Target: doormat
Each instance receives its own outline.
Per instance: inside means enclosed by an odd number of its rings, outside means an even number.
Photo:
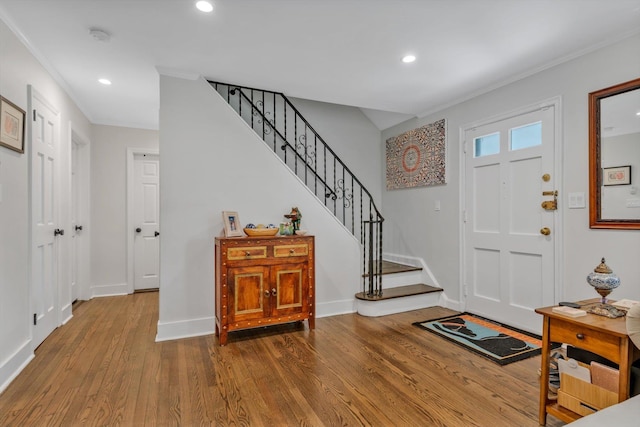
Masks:
[[[539,336],[517,329],[468,313],[464,313],[448,317],[413,323],[414,325],[443,337],[461,346],[501,365],[504,365],[541,354],[542,343]]]

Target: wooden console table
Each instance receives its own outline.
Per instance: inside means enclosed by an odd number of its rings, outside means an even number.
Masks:
[[[553,306],[536,309],[535,311],[543,316],[543,331],[540,388],[539,421],[540,425],[546,425],[546,418],[548,413],[565,422],[570,422],[582,417],[576,413],[558,405],[557,402],[548,398],[549,384],[549,357],[551,343],[565,343],[597,354],[619,364],[620,376],[618,395],[618,402],[629,399],[631,368],[632,363],[640,357],[640,350],[631,342],[626,330],[626,321],[624,317],[613,319],[589,313],[585,316],[573,318],[552,312]],[[598,303],[601,299],[597,298],[578,302],[584,309],[586,305]]]
[[[230,331],[268,326],[278,324],[308,320],[310,330],[315,328],[315,283],[314,236],[285,236],[283,237],[250,237],[228,238],[219,237],[215,239],[215,267],[216,322],[215,331],[220,345],[225,345]]]

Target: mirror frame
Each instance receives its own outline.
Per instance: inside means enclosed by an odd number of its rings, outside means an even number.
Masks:
[[[589,216],[591,229],[640,229],[640,220],[631,219],[627,220],[623,219],[601,219],[601,188],[600,184],[601,176],[601,166],[600,157],[601,153],[600,140],[600,101],[605,98],[613,96],[637,89],[640,89],[640,78],[589,93],[589,195],[590,209]]]

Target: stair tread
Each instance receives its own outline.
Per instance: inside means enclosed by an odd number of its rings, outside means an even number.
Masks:
[[[382,260],[382,275],[389,274],[400,273],[405,272],[418,271],[422,270],[422,267],[418,267],[399,263],[388,261]],[[377,268],[377,261],[374,261],[374,272]],[[363,277],[368,277],[368,274],[364,274]]]
[[[410,296],[443,291],[441,288],[437,288],[426,284],[415,284],[398,287],[383,289],[383,295],[379,297],[369,297],[363,292],[358,293],[354,296],[358,299],[370,301],[378,301],[402,297]]]

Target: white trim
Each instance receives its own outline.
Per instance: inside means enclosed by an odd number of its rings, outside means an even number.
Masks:
[[[97,297],[101,297],[120,296],[129,294],[129,287],[127,283],[120,284],[104,285],[99,286],[95,286],[91,288],[91,298]]]
[[[462,125],[459,129],[459,140],[462,145],[459,158],[460,177],[459,200],[461,208],[459,214],[459,231],[460,265],[459,278],[460,311],[466,310],[465,275],[467,262],[465,256],[465,235],[466,187],[465,182],[466,149],[472,149],[465,140],[466,133],[477,127],[490,124],[535,111],[550,107],[554,107],[554,178],[559,194],[559,207],[554,216],[554,296],[555,302],[559,301],[564,289],[564,284],[562,280],[563,268],[563,220],[564,204],[562,203],[564,191],[562,169],[563,171],[563,162],[562,149],[564,145],[562,139],[563,134],[562,119],[562,96],[556,96],[483,119]]]
[[[134,169],[135,155],[140,154],[159,155],[159,149],[139,148],[128,147],[126,153],[126,161],[127,175],[126,179],[127,185],[127,268],[127,285],[128,293],[134,293],[134,205]]]
[[[162,322],[158,321],[157,328],[156,342],[208,335],[215,334],[215,317],[204,317],[206,318],[192,319],[169,322]]]
[[[19,348],[0,365],[0,393],[2,393],[15,378],[19,375],[35,356],[31,348],[31,338],[22,344]]]
[[[356,301],[354,297],[350,299],[327,302],[320,303],[316,302],[316,318],[328,317],[345,314],[353,313],[357,311],[356,306]]]

